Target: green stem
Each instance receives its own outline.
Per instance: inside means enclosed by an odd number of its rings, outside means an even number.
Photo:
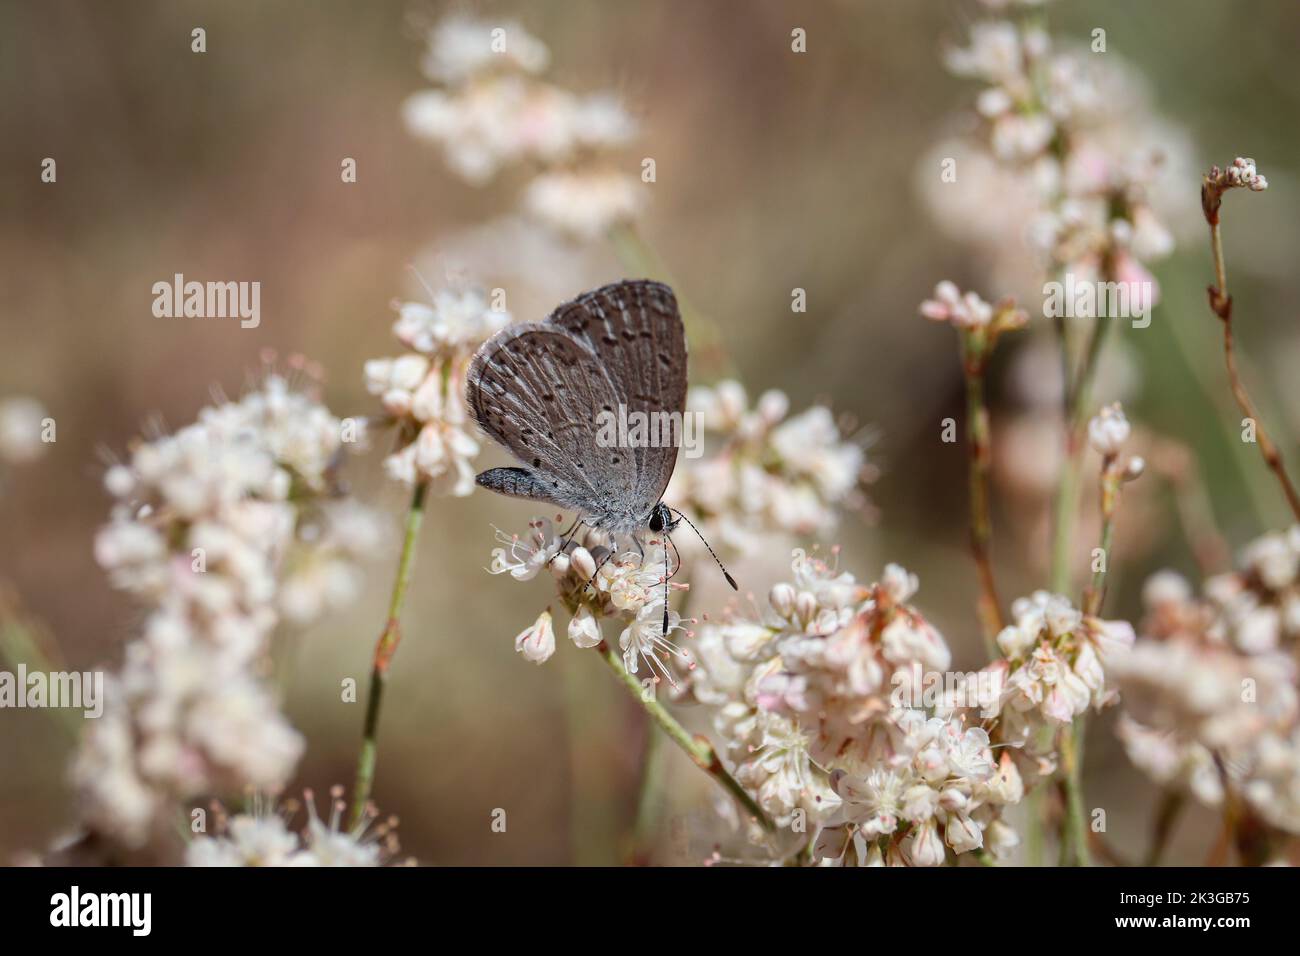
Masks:
[[[1072,725],[1062,729],[1060,749],[1067,801],[1065,827],[1062,842],[1062,862],[1068,865],[1089,867],[1090,863],[1087,834],[1087,822],[1082,793],[1081,766],[1083,743],[1084,720],[1081,716]]]
[[[1109,456],[1103,463],[1101,475],[1101,528],[1100,539],[1101,561],[1099,568],[1094,572],[1091,587],[1085,594],[1083,610],[1085,614],[1096,616],[1100,613],[1105,594],[1105,583],[1111,555],[1115,514],[1122,477],[1118,472],[1114,456]]]
[[[664,778],[667,770],[662,736],[649,728],[642,757],[642,772],[630,856],[634,863],[648,863],[651,859],[663,800]]]
[[[363,730],[362,746],[359,754],[350,817],[350,826],[356,826],[362,819],[372,789],[377,755],[377,733],[383,693],[390,664],[401,638],[400,619],[414,563],[416,541],[423,518],[428,481],[420,479],[415,486],[410,504],[396,578],[391,595],[387,621],[374,650],[369,696]]]
[[[0,660],[9,660],[13,665],[23,664],[31,670],[48,674],[65,668],[54,663],[42,648],[39,640],[36,636],[37,630],[17,606],[17,601],[11,606],[2,585],[0,585]],[[78,740],[82,730],[82,713],[70,707],[47,708],[56,721],[67,733],[72,741]]]
[[[603,641],[598,646],[599,652],[627,690],[640,704],[651,718],[691,759],[696,765],[709,774],[734,797],[744,810],[769,832],[775,829],[773,822],[753,798],[726,769],[712,745],[702,736],[693,736],[652,696],[647,697],[640,681],[626,669],[619,654]]]
[[[995,637],[1004,625],[997,593],[991,557],[991,530],[989,476],[991,458],[989,416],[984,396],[984,361],[982,356],[970,354],[973,346],[968,342],[963,345],[966,386],[967,414],[967,435],[969,454],[969,480],[971,549],[979,580],[980,592],[978,611],[989,657],[997,657]]]
[[[1052,591],[1067,595],[1071,590],[1071,567],[1073,535],[1078,509],[1083,451],[1086,446],[1083,436],[1091,399],[1092,386],[1110,330],[1119,321],[1113,317],[1098,317],[1083,365],[1073,389],[1067,381],[1066,422],[1065,456],[1056,500],[1051,578]]]

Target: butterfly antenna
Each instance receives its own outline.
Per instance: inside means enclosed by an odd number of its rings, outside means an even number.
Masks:
[[[677,509],[670,508],[671,511],[687,523],[702,541],[722,572],[727,582],[733,589],[738,591],[738,586],[735,580],[729,573],[708,542],[699,530],[687,516]]]

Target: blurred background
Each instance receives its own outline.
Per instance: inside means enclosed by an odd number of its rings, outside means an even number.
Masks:
[[[967,556],[965,450],[938,440],[943,417],[964,418],[961,375],[952,331],[918,318],[915,307],[942,277],[996,299],[979,257],[939,229],[916,183],[918,168],[975,90],[942,69],[940,50],[963,39],[973,11],[961,3],[825,2],[486,3],[330,2],[105,4],[1,2],[0,396],[34,395],[57,420],[57,442],[39,462],[0,473],[0,587],[75,669],[116,665],[140,615],[95,566],[90,544],[109,507],[100,483],[105,450],[120,452],[149,422],[184,426],[217,388],[237,395],[267,350],[308,355],[326,368],[325,400],[338,416],[372,412],[360,375],[364,359],[394,354],[392,300],[424,298],[404,265],[415,261],[435,285],[453,271],[508,290],[516,318],[539,319],[556,303],[625,272],[606,244],[540,249],[507,229],[483,230],[517,207],[519,180],[509,170],[485,189],[468,186],[402,125],[401,102],[428,83],[418,70],[426,27],[450,9],[515,18],[552,49],[551,81],[579,91],[616,90],[642,122],[635,153],[656,158],[657,178],[641,229],[692,303],[715,318],[750,393],[779,387],[798,409],[819,400],[872,435],[870,513],[848,516],[838,534],[843,566],[869,581],[891,560],[920,574],[919,604],[952,644],[958,669],[980,666],[973,569]],[[634,818],[645,724],[595,658],[566,646],[543,668],[516,656],[511,640],[551,597],[545,579],[524,587],[486,575],[494,525],[521,528],[530,507],[482,493],[434,502],[423,532],[413,593],[385,704],[375,800],[400,818],[403,853],[439,864],[618,863]],[[1109,48],[1146,76],[1155,108],[1187,132],[1193,170],[1250,154],[1272,184],[1264,196],[1231,197],[1225,237],[1244,373],[1284,454],[1299,460],[1300,273],[1294,267],[1300,203],[1295,165],[1300,5],[1281,0],[1239,6],[1207,0],[1049,4],[1051,31],[1086,42],[1092,27],[1107,28]],[[1214,523],[1232,548],[1286,521],[1285,506],[1239,427],[1222,372],[1219,328],[1203,302],[1211,271],[1204,231],[1193,228],[1155,269],[1165,295],[1150,330],[1120,332],[1103,377],[1148,437],[1195,456]],[[351,783],[364,705],[338,703],[339,677],[366,679],[396,557],[375,563],[364,598],[299,639],[285,709],[309,742],[294,787]],[[1045,583],[1041,499],[1021,479],[1038,464],[1033,440],[1007,445],[1021,393],[1034,385],[1033,332],[1007,338],[992,384],[997,473],[994,555],[1004,599]],[[48,712],[0,710],[0,859],[45,846],[74,819],[64,773],[73,741]],[[1197,575],[1169,486],[1149,475],[1124,502],[1109,617],[1136,618],[1145,575],[1165,565]],[[1104,717],[1089,732],[1085,780],[1091,804],[1108,807],[1112,842],[1144,841],[1155,792],[1109,736]],[[261,281],[261,325],[154,318],[151,285],[174,275]],[[700,860],[691,820],[708,814],[711,783],[675,751],[669,758],[658,861]],[[383,479],[378,447],[347,470],[358,495],[401,516],[407,492]],[[1213,839],[1214,818],[1200,810],[1181,821],[1169,861],[1198,862]],[[760,598],[789,565],[780,553],[736,575]],[[808,54],[790,54],[790,29],[807,29]],[[40,182],[42,158],[57,158],[57,185]],[[190,29],[207,29],[207,53],[190,53]],[[342,158],[357,159],[357,183],[339,181]],[[807,289],[807,313],[790,312],[792,288]],[[1178,183],[1194,215],[1199,179]],[[489,828],[496,807],[509,811],[507,833]]]

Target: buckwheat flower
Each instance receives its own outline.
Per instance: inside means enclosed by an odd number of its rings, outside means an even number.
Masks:
[[[824,406],[814,406],[774,427],[770,436],[771,447],[780,458],[781,465],[793,475],[807,477],[813,484],[822,500],[844,500],[858,486],[865,459],[861,447],[843,442],[829,409]]]
[[[527,536],[513,536],[497,531],[497,540],[504,546],[493,549],[490,572],[526,581],[548,568],[555,583],[555,597],[570,616],[566,631],[577,648],[594,648],[603,641],[602,621],[612,621],[619,630],[619,645],[627,671],[637,675],[645,665],[656,684],[663,678],[680,692],[684,692],[671,668],[677,663],[690,670],[690,654],[669,636],[687,629],[678,612],[664,609],[671,592],[685,589],[687,585],[665,578],[669,570],[663,542],[651,539],[635,549],[623,548],[603,531],[588,529],[578,537],[561,537],[550,520],[533,518]],[[534,625],[516,637],[516,649],[528,659],[541,664],[555,652],[554,627],[549,607]]]
[[[927,867],[941,865],[944,860],[944,843],[938,833],[937,824],[933,819],[928,819],[903,839],[900,848],[904,857],[910,865]]]
[[[278,606],[285,619],[301,627],[318,619],[329,610],[337,610],[350,605],[360,593],[364,580],[363,563],[378,556],[388,537],[388,530],[375,511],[352,501],[327,502],[313,522],[299,527],[298,539],[305,546],[289,565],[279,590]]]
[[[401,306],[393,328],[395,336],[416,353],[367,361],[363,369],[367,390],[378,397],[396,432],[396,448],[385,458],[384,469],[391,479],[408,484],[423,482],[435,493],[463,497],[473,492],[475,471],[472,462],[480,450],[480,443],[471,431],[464,396],[467,366],[476,347],[511,320],[508,314],[490,309],[482,292],[472,289],[431,291],[432,304],[407,303]]]
[[[1223,169],[1213,165],[1206,178],[1207,188],[1219,194],[1229,188],[1246,188],[1252,191],[1265,191],[1268,185],[1266,178],[1258,173],[1255,161],[1248,158],[1236,157],[1230,165]]]
[[[571,619],[568,626],[568,636],[578,648],[596,647],[602,639],[602,634],[598,622],[588,606],[584,605],[579,607]]]
[[[309,818],[301,832],[291,830],[286,819],[294,813],[294,803],[277,810],[273,801],[265,803],[255,795],[253,811],[229,817],[219,815],[216,836],[200,835],[190,842],[185,853],[185,865],[195,867],[209,866],[234,867],[380,867],[398,851],[395,817],[374,826],[375,810],[369,807],[355,827],[343,829],[341,825],[344,811],[343,788],[334,786],[330,793],[330,813],[326,820],[317,815],[314,795],[310,789],[303,792]]]
[[[788,819],[799,808],[818,829],[813,852],[817,860],[844,860],[851,846],[856,862],[870,861],[873,846],[878,857],[906,865],[932,865],[945,859],[945,843],[959,854],[984,844],[984,830],[1024,794],[1019,775],[1010,760],[995,760],[988,733],[948,708],[949,715],[928,717],[926,711],[899,703],[920,699],[924,675],[949,669],[952,657],[940,633],[909,603],[920,582],[896,564],[888,566],[879,583],[866,587],[825,561],[796,550],[792,560],[792,580],[775,585],[760,619],[738,616],[701,626],[691,683],[702,688],[696,698],[716,706],[714,725],[736,767],[736,776],[777,819]],[[936,699],[936,712],[947,705]]]
[[[530,580],[546,567],[559,552],[563,541],[551,520],[538,518],[530,521],[528,534],[524,536],[506,534],[500,530],[496,530],[496,539],[506,546],[492,550],[490,572],[494,574],[508,573],[517,580]],[[596,570],[592,564],[592,574]]]
[[[482,290],[470,288],[457,290],[440,289],[433,292],[432,303],[409,302],[401,304],[393,332],[397,339],[416,352],[442,358],[471,355],[477,346],[510,323],[511,317],[507,311],[491,309]],[[423,376],[418,376],[415,382],[402,386],[413,391]],[[410,360],[415,356],[406,356],[397,361]],[[404,377],[409,381],[413,374]]]
[[[1131,434],[1131,427],[1119,403],[1101,408],[1099,413],[1090,420],[1088,427],[1089,442],[1092,448],[1106,458],[1118,454]]]
[[[1186,789],[1202,802],[1213,806],[1223,800],[1223,778],[1266,825],[1289,833],[1300,832],[1300,803],[1296,765],[1300,764],[1300,683],[1295,658],[1300,619],[1296,612],[1300,531],[1268,533],[1242,550],[1236,570],[1207,579],[1199,596],[1183,581],[1166,574],[1152,580],[1144,591],[1147,611],[1135,651],[1115,669],[1124,695],[1125,714],[1118,730],[1131,761],[1165,786]]]
[[[16,464],[26,463],[35,460],[45,450],[46,444],[42,439],[43,422],[48,415],[38,400],[23,396],[0,399],[0,461]]]
[[[96,537],[95,556],[116,586],[129,592],[143,607],[141,636],[129,643],[102,718],[89,725],[72,768],[83,819],[103,837],[134,847],[149,842],[175,802],[203,793],[246,787],[275,788],[287,779],[303,749],[302,739],[283,717],[264,678],[272,634],[282,615],[318,613],[300,589],[281,602],[281,588],[300,570],[327,567],[327,587],[357,586],[351,553],[322,541],[305,514],[329,514],[342,441],[342,424],[308,391],[272,374],[243,398],[202,409],[195,424],[135,446],[128,460],[112,467],[105,484],[115,500],[110,520]]]
[[[527,188],[523,202],[529,213],[556,231],[583,241],[592,241],[606,234],[611,227],[633,221],[644,205],[644,188],[637,177],[615,171],[586,170],[577,172],[559,170],[538,175]]]
[[[845,436],[828,409],[818,406],[789,418],[789,400],[779,392],[767,391],[751,406],[743,385],[726,380],[713,387],[694,387],[688,392],[687,413],[704,424],[704,455],[685,459],[675,472],[666,497],[683,503],[714,547],[739,554],[755,548],[764,534],[812,535],[829,532],[837,526],[841,509],[863,505],[862,485],[872,474],[862,443]],[[679,543],[688,555],[700,547],[687,539]]]
[[[674,684],[676,679],[668,668],[663,655],[670,659],[683,653],[683,649],[665,635],[663,606],[662,599],[657,603],[647,603],[640,608],[635,617],[620,634],[619,645],[623,653],[624,666],[631,674],[638,674],[640,660],[645,662],[654,681],[658,683],[661,677]],[[668,610],[666,634],[685,630],[676,611]]]
[[[549,52],[544,43],[529,33],[515,20],[499,22],[476,19],[461,15],[453,15],[442,20],[429,31],[427,51],[421,63],[421,69],[433,81],[451,84],[460,83],[487,71],[516,69],[528,73],[539,73],[549,65]]]
[[[976,77],[1019,90],[1026,84],[1021,34],[1015,26],[1008,22],[986,21],[972,25],[969,47],[949,49],[945,57],[945,65],[955,75]]]
[[[202,867],[274,867],[290,865],[299,848],[299,838],[288,829],[283,819],[276,815],[258,817],[240,814],[229,821],[226,836],[217,838],[200,835],[191,842],[186,852],[185,861],[187,866]]]
[[[1065,597],[1041,591],[1013,602],[1011,609],[1014,622],[997,635],[997,645],[1005,656],[985,669],[985,674],[1001,688],[996,701],[982,702],[997,719],[995,738],[1022,753],[1030,767],[1042,773],[1054,766],[1053,752],[1040,747],[1043,727],[1062,727],[1092,707],[1098,710],[1114,702],[1116,695],[1110,669],[1134,644],[1133,628],[1127,622],[1103,620],[1079,613]]]
[[[1015,308],[1013,300],[1004,300],[995,307],[982,299],[974,292],[962,293],[953,282],[945,280],[936,285],[933,298],[923,302],[919,310],[922,316],[935,321],[948,322],[958,329],[968,332],[986,332],[992,338],[1004,332],[1023,327],[1027,321],[1027,314],[1022,310]]]
[[[541,613],[534,623],[515,637],[515,650],[531,662],[539,664],[545,662],[554,654],[556,646],[552,617],[549,609]]]
[[[330,790],[330,813],[327,820],[318,816],[312,791],[304,791],[304,799],[308,812],[308,822],[302,833],[303,850],[294,857],[293,865],[329,867],[375,867],[383,865],[399,851],[399,845],[396,833],[397,817],[390,817],[375,825],[377,813],[373,806],[368,806],[357,823],[346,829],[342,826],[346,806],[341,785]]]
[[[735,779],[754,793],[761,807],[780,825],[789,825],[797,808],[816,817],[827,806],[838,803],[838,799],[814,769],[807,735],[796,722],[771,713],[761,712],[740,723],[737,731],[748,743],[750,750],[748,759],[737,765]]]

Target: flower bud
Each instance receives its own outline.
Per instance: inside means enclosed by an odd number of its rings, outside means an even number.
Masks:
[[[1088,428],[1089,441],[1094,450],[1104,456],[1116,455],[1130,436],[1131,427],[1119,403],[1101,408],[1099,413],[1090,420]]]
[[[793,615],[796,596],[796,592],[792,585],[782,582],[774,586],[769,593],[769,602],[774,611],[783,619],[790,619]]]
[[[515,649],[528,660],[539,664],[545,662],[555,651],[555,637],[551,613],[548,607],[537,619],[534,624],[520,633],[515,640]]]

